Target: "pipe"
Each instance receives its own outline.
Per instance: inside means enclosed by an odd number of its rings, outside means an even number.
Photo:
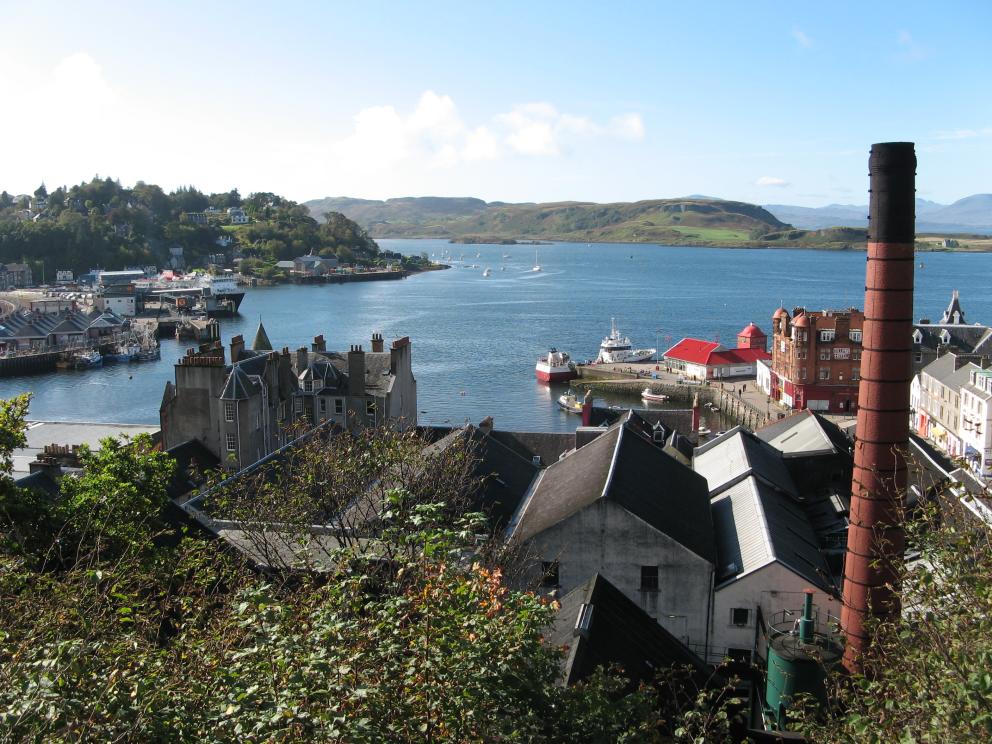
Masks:
[[[814,634],[813,607],[813,591],[810,589],[805,590],[804,603],[802,614],[799,624],[799,639],[802,644],[809,644],[813,642]]]
[[[873,144],[869,162],[871,184],[861,369],[850,517],[845,565],[841,625],[847,637],[843,665],[851,673],[862,673],[872,653],[870,622],[898,618],[901,608],[898,579],[905,543],[902,521],[907,469],[905,451],[908,444],[913,312],[916,160],[913,142]]]

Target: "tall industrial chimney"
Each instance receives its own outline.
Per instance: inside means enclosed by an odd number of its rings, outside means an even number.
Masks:
[[[861,672],[872,653],[872,643],[865,625],[867,620],[897,617],[901,608],[897,579],[905,544],[902,522],[906,475],[906,449],[908,445],[913,311],[916,159],[913,142],[880,143],[872,146],[869,164],[871,186],[863,338],[854,465],[841,623],[847,637],[843,664],[848,671]]]

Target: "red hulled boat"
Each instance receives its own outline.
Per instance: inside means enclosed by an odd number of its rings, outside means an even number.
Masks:
[[[540,358],[536,363],[535,372],[538,380],[546,382],[562,382],[575,379],[578,375],[575,365],[567,353],[552,348],[547,355]]]

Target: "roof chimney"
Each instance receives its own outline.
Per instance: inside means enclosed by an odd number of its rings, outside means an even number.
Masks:
[[[872,651],[872,641],[864,626],[867,618],[885,619],[898,616],[900,609],[897,578],[905,543],[902,516],[906,477],[905,451],[908,443],[911,369],[914,268],[915,173],[916,160],[913,142],[873,144],[869,164],[871,183],[862,358],[858,405],[857,432],[843,594],[842,627],[846,634],[844,665],[849,672],[861,672]]]
[[[301,374],[309,368],[309,353],[305,346],[303,347],[299,347],[296,352],[296,371],[297,375]]]
[[[348,395],[354,397],[364,396],[366,391],[365,388],[365,355],[361,345],[352,345],[347,355],[348,371]]]
[[[312,345],[312,351],[317,352],[326,352],[326,342],[322,334],[314,337]]]
[[[239,334],[231,338],[230,345],[230,351],[231,363],[233,364],[238,362],[245,347],[245,344],[243,336]]]
[[[383,352],[384,348],[384,341],[383,337],[381,333],[375,332],[377,333],[373,333],[371,340],[371,348],[372,352]]]

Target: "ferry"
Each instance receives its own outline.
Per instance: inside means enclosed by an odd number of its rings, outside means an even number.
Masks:
[[[230,272],[215,276],[210,274],[196,273],[185,275],[169,271],[165,271],[152,279],[134,281],[137,294],[164,301],[177,306],[199,305],[210,317],[223,317],[237,315],[246,292],[238,284],[241,275]]]
[[[600,363],[639,363],[650,359],[655,356],[657,350],[653,348],[633,349],[629,338],[621,334],[616,325],[615,319],[611,317],[611,333],[601,341],[600,351],[596,361]]]
[[[562,382],[574,379],[578,376],[575,364],[571,360],[567,353],[551,348],[548,354],[539,358],[535,366],[535,371],[537,379],[543,382]]]
[[[648,402],[664,402],[669,400],[669,396],[659,393],[653,392],[650,387],[645,387],[641,394],[642,400]]]

